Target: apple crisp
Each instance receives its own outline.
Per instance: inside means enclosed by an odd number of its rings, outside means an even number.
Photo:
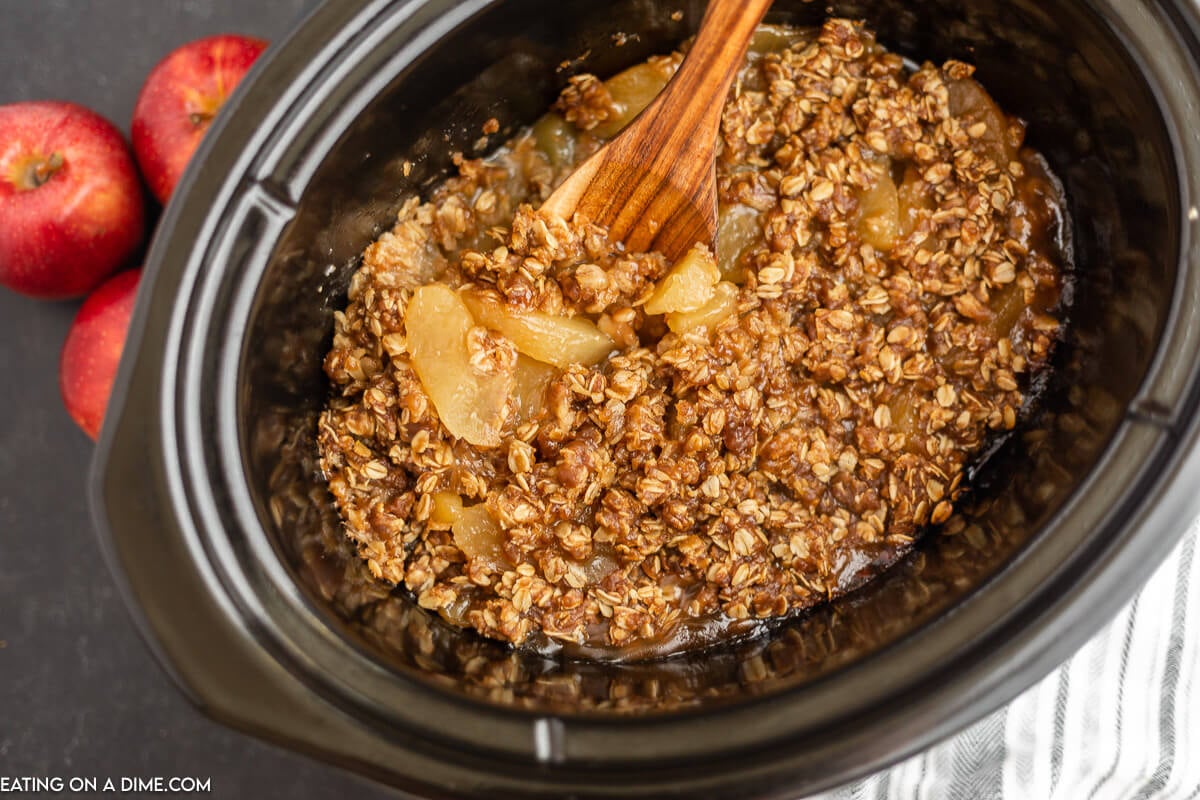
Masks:
[[[961,62],[910,69],[859,23],[833,18],[816,31],[763,26],[724,108],[718,163],[720,222],[714,251],[700,244],[675,264],[656,253],[628,253],[588,221],[541,214],[536,208],[571,170],[638,113],[673,74],[683,55],[659,56],[607,80],[574,75],[550,113],[484,160],[456,159],[457,172],[424,201],[409,200],[394,227],[365,251],[324,365],[334,389],[318,428],[322,465],[347,531],[375,578],[403,588],[447,621],[514,644],[564,644],[581,653],[664,653],[751,631],[758,621],[789,616],[852,589],[895,562],[924,527],[947,520],[969,469],[998,437],[1014,428],[1059,336],[1068,244],[1060,188],[1039,155],[1023,146],[1024,125],[1004,114]]]

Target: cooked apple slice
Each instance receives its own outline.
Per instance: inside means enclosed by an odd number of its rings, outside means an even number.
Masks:
[[[466,334],[476,325],[470,312],[456,292],[441,284],[430,284],[416,289],[409,303],[405,321],[408,347],[414,368],[440,419],[450,433],[478,446],[498,446],[506,405],[514,385],[514,376],[510,370],[484,375],[471,366]]]
[[[983,152],[999,166],[1003,167],[1016,156],[1016,150],[1009,138],[1007,117],[983,87],[972,78],[948,81],[949,103],[950,113],[959,119],[960,123],[979,143]]]
[[[890,251],[894,245],[900,229],[900,205],[896,185],[886,171],[880,175],[872,188],[861,195],[860,200],[857,231],[861,239],[877,250],[885,252]]]
[[[712,253],[705,245],[697,244],[659,281],[644,307],[646,314],[657,315],[675,312],[689,312],[698,310],[712,299],[715,287],[722,277]]]
[[[533,359],[562,368],[573,364],[596,365],[616,348],[613,340],[597,328],[595,324],[582,317],[566,317],[536,311],[526,312],[515,311],[490,298],[475,292],[464,292],[462,297],[477,323],[497,331],[512,341],[519,352]]]
[[[591,130],[592,134],[605,139],[613,137],[651,103],[670,79],[672,72],[662,63],[649,62],[639,64],[623,71],[605,81],[605,85],[612,99],[614,113]]]
[[[743,255],[763,238],[762,227],[759,221],[759,213],[753,208],[739,203],[720,209],[716,245],[716,258],[719,269],[723,278],[738,284],[744,283],[746,276],[746,269],[740,264]]]
[[[1010,336],[1026,307],[1024,296],[1024,290],[1016,283],[1010,283],[995,293],[991,305],[994,315],[988,326],[994,338],[998,339]]]
[[[905,449],[913,453],[922,453],[924,443],[921,437],[925,420],[922,415],[922,403],[917,390],[910,384],[905,384],[899,388],[888,403],[890,418],[889,432],[901,434],[905,437]]]
[[[573,126],[558,114],[552,112],[546,114],[533,125],[533,132],[537,148],[545,155],[553,167],[558,168],[571,164],[574,159],[576,140]]]
[[[558,369],[549,364],[543,363],[522,354],[517,357],[515,377],[516,382],[514,396],[517,403],[517,416],[522,423],[531,419],[541,410],[548,385],[558,373]]]
[[[432,497],[432,507],[430,518],[435,522],[445,525],[453,524],[463,512],[463,502],[460,496],[452,492],[436,492]]]
[[[748,51],[749,56],[760,56],[783,51],[797,42],[803,40],[805,34],[797,29],[778,25],[760,25],[756,30],[752,38]]]
[[[462,509],[453,523],[452,528],[454,542],[468,558],[482,558],[496,568],[504,568],[509,562],[503,551],[504,535],[501,527],[488,511],[485,504],[480,503]]]
[[[588,561],[583,567],[583,573],[586,581],[589,586],[598,584],[611,573],[619,568],[620,564],[616,557],[615,550],[610,547],[597,546]]]
[[[906,169],[903,179],[897,190],[898,226],[898,236],[905,237],[911,235],[918,226],[921,218],[932,211],[936,205],[931,196],[930,187],[925,183],[918,170],[911,163]]]
[[[737,309],[739,291],[736,285],[727,281],[722,281],[714,288],[712,298],[701,308],[688,312],[674,312],[667,315],[666,319],[668,327],[675,333],[684,333],[703,326],[710,333],[721,321],[735,313]]]

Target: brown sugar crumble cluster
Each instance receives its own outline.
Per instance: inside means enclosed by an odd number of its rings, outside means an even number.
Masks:
[[[694,647],[705,632],[731,636],[760,620],[792,614],[852,589],[895,561],[925,525],[946,521],[972,458],[1018,421],[1032,377],[1044,368],[1059,334],[1063,275],[1061,193],[1040,157],[1022,146],[1024,127],[1002,113],[962,62],[909,70],[859,23],[832,18],[817,31],[763,27],[724,110],[719,160],[720,224],[715,254],[700,246],[674,265],[656,253],[626,253],[589,222],[540,215],[535,209],[574,167],[642,109],[677,68],[682,55],[655,58],[606,81],[574,76],[552,112],[486,160],[457,159],[458,171],[424,202],[409,201],[394,228],[365,251],[325,364],[335,390],[318,428],[322,463],[345,526],[376,579],[400,585],[448,621],[515,644],[557,643],[633,653]]]

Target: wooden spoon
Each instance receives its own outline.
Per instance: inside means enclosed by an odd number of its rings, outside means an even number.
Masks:
[[[713,246],[717,227],[717,203],[715,155],[721,116],[730,87],[744,59],[752,36],[772,0],[710,0],[694,44],[673,78],[653,102],[617,136],[578,167],[541,207],[568,220],[577,215],[609,229],[610,240],[624,242],[631,252],[661,251],[671,261],[681,257],[698,242]]]

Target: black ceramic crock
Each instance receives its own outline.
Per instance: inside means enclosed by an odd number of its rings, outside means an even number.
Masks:
[[[612,72],[673,46],[694,31],[704,4],[687,0],[493,0],[340,0],[327,3],[258,65],[207,138],[169,208],[153,247],[96,462],[92,499],[105,550],[147,639],[184,692],[216,719],[428,797],[793,797],[861,776],[931,744],[1001,705],[1068,656],[1130,597],[1200,509],[1200,277],[1196,243],[1200,195],[1200,102],[1197,11],[1188,0],[836,0],[830,5],[778,0],[770,19],[811,25],[829,12],[868,20],[886,45],[917,60],[967,59],[1005,108],[1029,121],[1029,141],[1045,153],[1069,193],[1077,273],[1070,330],[1035,415],[976,472],[961,512],[889,573],[853,596],[745,642],[658,664],[571,663],[508,650],[434,621],[402,595],[362,587],[312,458],[313,423],[327,389],[319,366],[357,253],[388,225],[401,202],[445,176],[454,150],[475,154],[482,122],[495,115],[503,129],[484,149],[540,115],[573,71]]]

